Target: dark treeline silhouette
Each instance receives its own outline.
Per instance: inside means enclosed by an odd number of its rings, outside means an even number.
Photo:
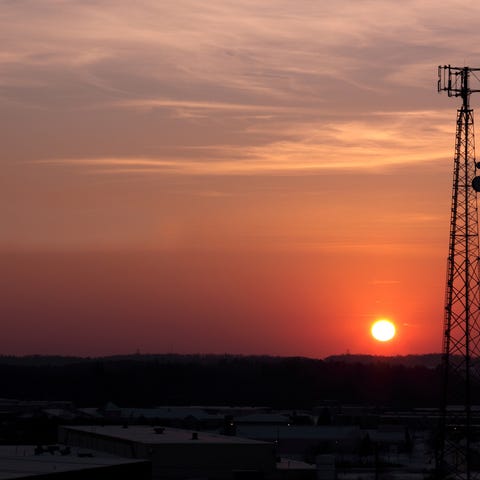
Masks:
[[[308,408],[328,401],[353,404],[388,405],[396,407],[437,406],[441,375],[439,369],[420,365],[411,366],[383,361],[365,363],[331,359],[327,361],[296,357],[244,356],[224,355],[132,355],[128,356],[93,358],[53,357],[0,357],[0,397],[30,400],[70,400],[81,406],[99,406],[109,401],[129,406],[190,405],[262,405],[278,408]]]
[[[380,356],[361,354],[351,354],[335,355],[325,358],[325,361],[340,361],[348,363],[362,363],[366,364],[379,363],[386,363],[392,365],[402,365],[411,367],[420,366],[435,368],[439,366],[441,362],[442,356],[440,353],[431,353],[426,354],[387,356]]]

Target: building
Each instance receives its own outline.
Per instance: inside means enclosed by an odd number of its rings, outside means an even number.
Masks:
[[[59,441],[66,445],[96,450],[132,459],[146,459],[152,461],[152,479],[200,478],[225,479],[246,477],[253,478],[274,477],[276,470],[276,458],[274,445],[270,443],[242,438],[210,434],[172,428],[141,426],[64,426],[59,428]]]
[[[60,445],[52,445],[44,447],[37,447],[25,445],[15,445],[11,446],[0,446],[0,479],[5,480],[15,479],[54,480],[117,480],[121,478],[129,478],[141,480],[147,480],[151,478],[151,466],[150,461],[126,459],[86,449],[70,448]]]
[[[308,458],[313,462],[317,454],[330,453],[347,453],[354,452],[358,449],[362,436],[362,432],[358,426],[329,426],[281,425],[277,426],[261,425],[242,425],[237,427],[236,435],[267,442],[274,442],[277,447],[277,453],[280,455],[301,458]]]

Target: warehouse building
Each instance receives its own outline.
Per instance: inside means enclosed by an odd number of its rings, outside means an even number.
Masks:
[[[171,428],[142,426],[65,426],[59,428],[59,442],[81,448],[97,450],[132,459],[146,459],[152,462],[152,479],[206,478],[215,479],[250,478],[274,478],[276,471],[276,459],[274,446],[270,443],[235,437],[224,436]],[[292,468],[292,479],[294,473]]]
[[[151,476],[151,465],[149,461],[127,459],[88,449],[67,447],[62,445],[36,446],[21,445],[12,445],[8,446],[0,446],[0,480],[25,480],[29,479],[36,480],[117,480],[121,478],[130,478],[138,480],[149,480]]]

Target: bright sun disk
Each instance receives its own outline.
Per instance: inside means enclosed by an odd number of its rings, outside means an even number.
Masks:
[[[390,321],[385,319],[381,319],[373,323],[371,329],[371,333],[374,338],[379,341],[384,342],[391,340],[395,336],[396,330],[395,325]]]

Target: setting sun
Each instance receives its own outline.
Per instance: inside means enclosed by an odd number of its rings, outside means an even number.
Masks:
[[[396,330],[395,326],[390,320],[382,319],[377,321],[372,325],[371,329],[371,333],[374,338],[379,341],[384,342],[391,340],[395,336]]]

